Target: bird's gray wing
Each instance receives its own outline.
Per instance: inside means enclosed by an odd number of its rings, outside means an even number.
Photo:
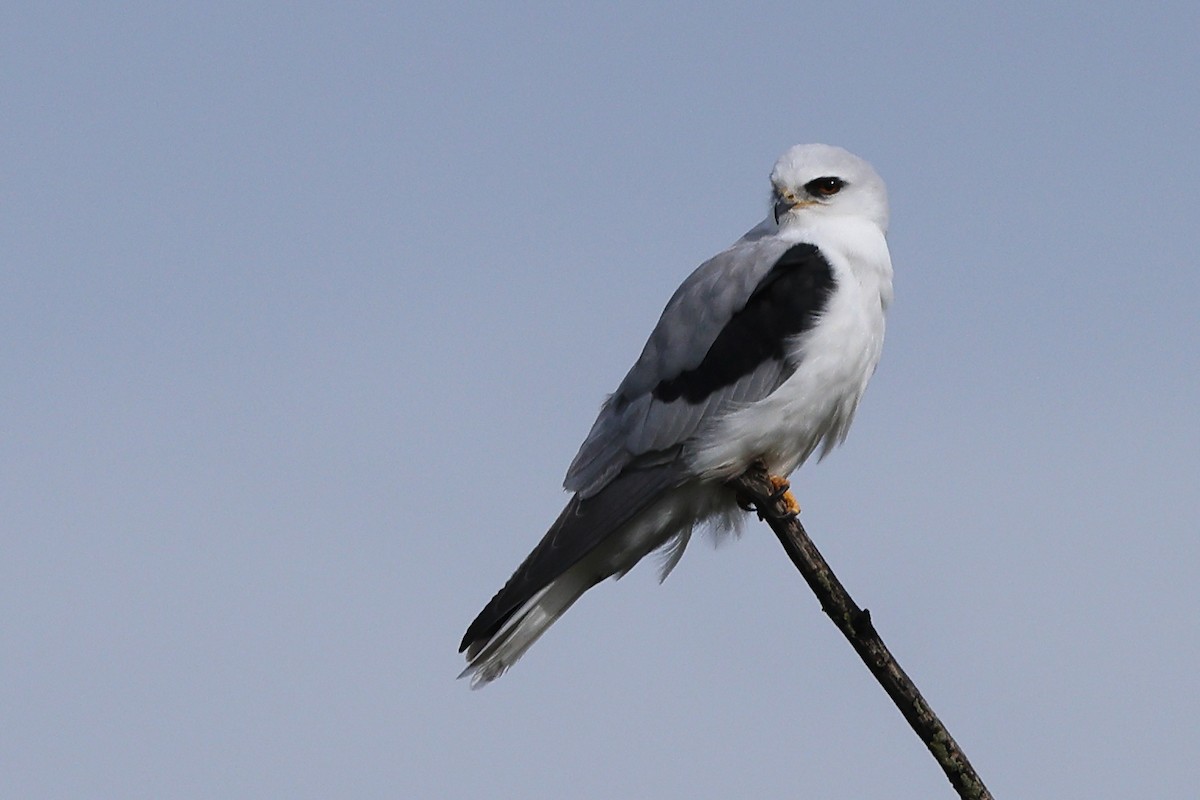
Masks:
[[[460,652],[488,641],[521,606],[583,558],[615,531],[669,490],[679,485],[686,478],[679,464],[666,463],[629,469],[586,500],[577,494],[572,497],[556,521],[507,582],[470,625],[460,645]],[[607,576],[595,575],[596,582]]]
[[[786,362],[786,341],[813,326],[834,286],[831,267],[814,245],[781,243],[773,238],[741,242],[703,265],[682,284],[670,301],[637,362],[604,407],[568,473],[567,488],[576,492],[546,535],[470,626],[460,648],[482,647],[520,607],[668,491],[682,485],[691,477],[680,454],[689,437],[728,407],[761,399],[776,389],[796,367]]]
[[[769,396],[797,367],[787,362],[787,341],[815,325],[835,284],[831,266],[814,244],[781,242],[776,236],[742,241],[702,265],[682,284],[668,303],[642,353],[614,394],[610,395],[568,471],[564,486],[585,498],[594,495],[632,464],[673,457],[692,436],[731,409]]]

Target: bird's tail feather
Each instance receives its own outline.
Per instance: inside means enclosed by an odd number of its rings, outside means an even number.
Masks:
[[[467,649],[468,665],[458,678],[471,676],[471,689],[477,689],[498,678],[520,658],[557,619],[588,589],[596,583],[595,579],[589,579],[578,565],[560,576],[535,594],[507,619],[501,628],[487,640],[478,640]]]

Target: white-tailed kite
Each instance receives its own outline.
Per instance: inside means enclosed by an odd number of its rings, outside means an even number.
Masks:
[[[782,155],[771,172],[773,212],[728,249],[704,263],[683,282],[668,303],[636,363],[604,405],[566,475],[565,488],[574,494],[548,532],[467,629],[459,651],[465,650],[473,688],[499,677],[587,590],[609,576],[622,576],[651,551],[664,550],[663,578],[679,560],[697,523],[711,522],[720,530],[735,529],[744,515],[726,482],[761,458],[779,488],[787,488],[785,478],[819,448],[822,456],[845,438],[857,406],[881,355],[887,307],[892,298],[892,267],[886,241],[888,206],[884,182],[867,162],[840,148],[816,144],[795,146]]]

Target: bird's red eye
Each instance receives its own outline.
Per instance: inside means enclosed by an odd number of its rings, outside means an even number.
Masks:
[[[835,177],[822,177],[813,180],[805,184],[805,191],[812,196],[821,197],[829,197],[836,194],[845,186],[845,182],[839,178]]]

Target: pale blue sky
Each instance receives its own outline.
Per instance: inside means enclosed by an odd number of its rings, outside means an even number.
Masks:
[[[897,294],[883,360],[847,445],[794,480],[809,531],[1000,798],[1185,797],[1196,787],[1200,434],[1197,361],[1200,9],[1184,2],[967,5],[689,4],[7,4],[0,14],[0,372],[0,796],[13,798],[652,797],[953,797],[938,768],[826,618],[765,527],[715,551],[701,539],[662,587],[648,566],[588,594],[506,677],[479,693],[456,680],[461,632],[559,512],[562,475],[602,400],[633,361],[668,295],[689,271],[765,214],[768,171],[779,152],[800,141],[840,144],[870,159],[890,185]]]

